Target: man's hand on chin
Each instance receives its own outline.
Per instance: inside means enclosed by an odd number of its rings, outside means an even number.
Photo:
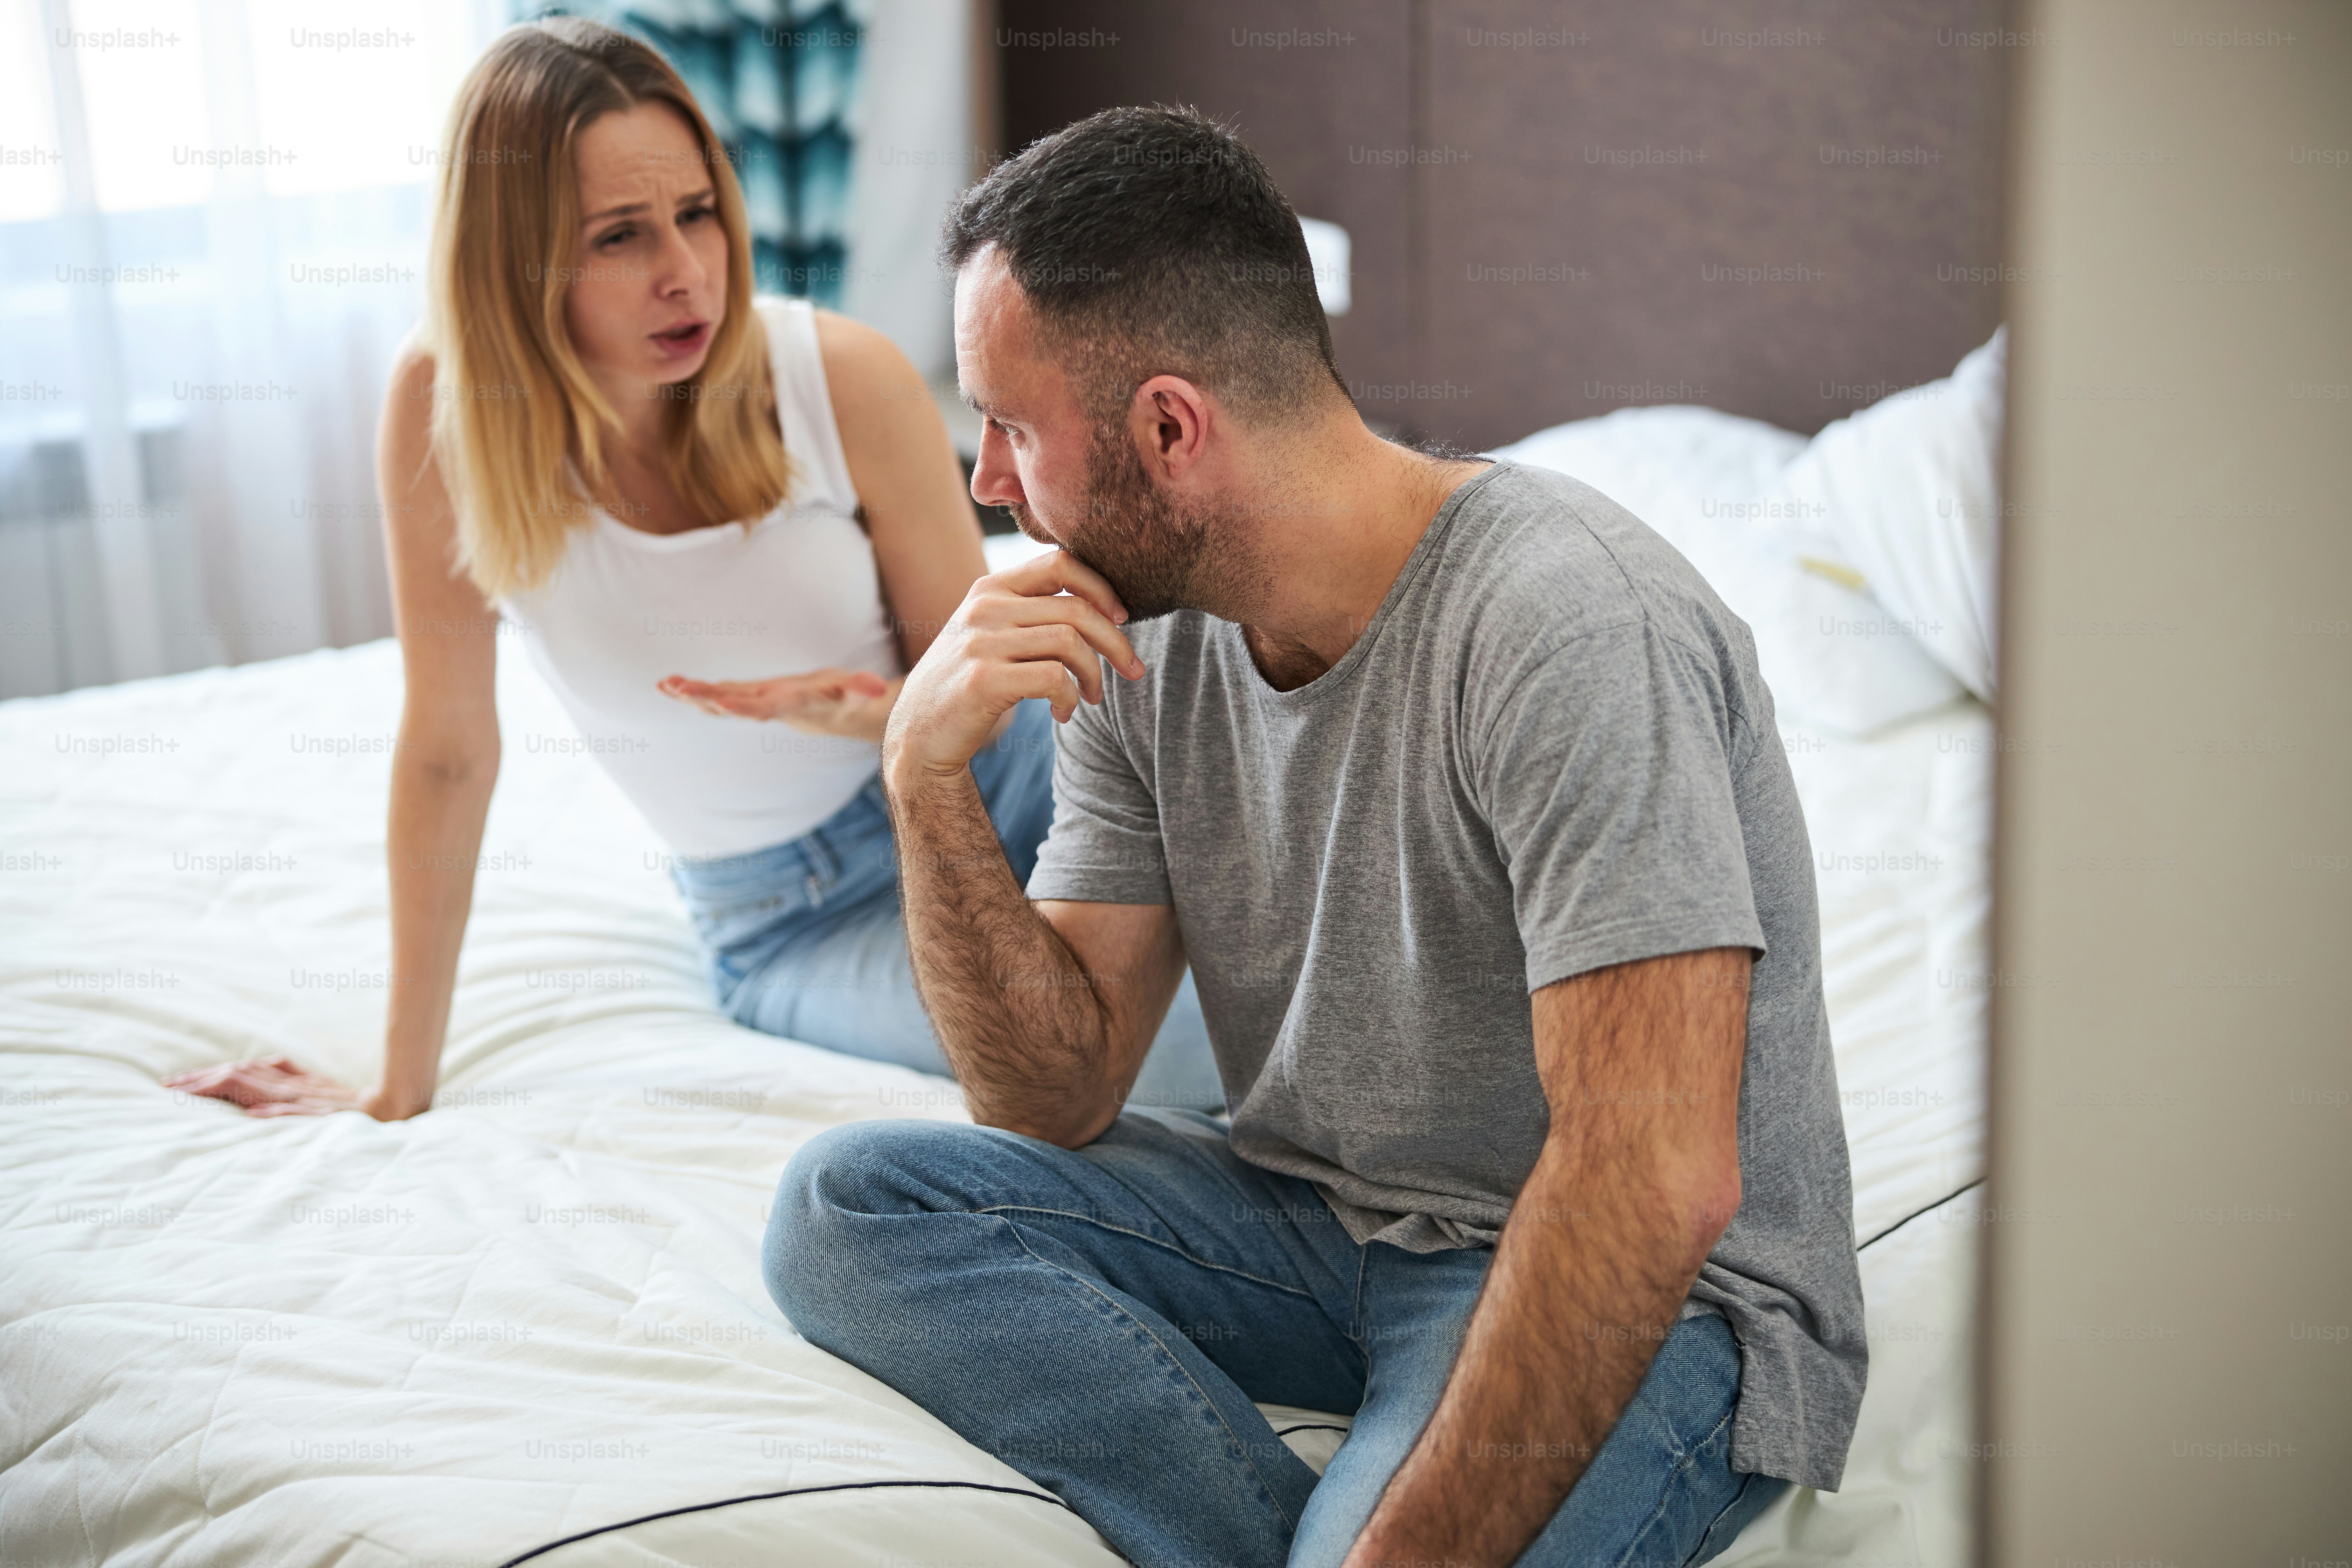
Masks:
[[[1104,698],[1098,654],[1129,679],[1140,679],[1145,668],[1118,625],[1127,613],[1105,579],[1059,549],[976,581],[949,624],[906,679],[882,738],[885,784],[895,793],[961,773],[1019,701],[1036,697],[1051,701],[1056,721],[1067,721],[1080,700],[1098,705]]]

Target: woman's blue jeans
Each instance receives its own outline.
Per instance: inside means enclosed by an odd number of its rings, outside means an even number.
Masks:
[[[1000,1129],[916,1121],[867,1121],[828,1130],[797,1151],[785,1170],[762,1249],[770,1294],[803,1338],[867,1371],[1064,1500],[1140,1568],[1339,1564],[1436,1406],[1493,1255],[1485,1248],[1412,1254],[1383,1243],[1357,1245],[1310,1184],[1254,1167],[1233,1154],[1223,1123],[1195,1110],[1129,1110],[1097,1141],[1074,1151]],[[1695,1316],[1670,1330],[1636,1394],[1521,1564],[1682,1567],[1715,1557],[1788,1483],[1731,1470],[1727,1458],[1742,1355],[1725,1321]],[[1281,1441],[1254,1401],[1355,1415],[1351,1432],[1320,1479]]]
[[[914,987],[902,912],[893,835],[878,775],[830,819],[800,838],[738,856],[675,861],[672,875],[685,898],[720,1004],[736,1021],[758,1030],[853,1055],[952,1076]],[[1021,703],[1005,732],[972,759],[971,770],[1015,879],[1025,886],[1053,817],[1054,725],[1048,703],[1033,699]],[[1193,982],[1188,972],[1129,1098],[1131,1104],[1222,1109],[1223,1095]]]

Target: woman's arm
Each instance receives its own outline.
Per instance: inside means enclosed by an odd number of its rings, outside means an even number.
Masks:
[[[165,1081],[184,1091],[231,1100],[256,1115],[308,1114],[359,1108],[381,1120],[401,1120],[429,1108],[434,1093],[483,826],[500,756],[494,689],[497,612],[453,565],[455,515],[429,448],[433,365],[421,353],[410,353],[396,365],[379,426],[378,471],[396,624],[405,675],[404,712],[392,765],[388,837],[392,956],[383,1070],[377,1083],[361,1090],[301,1068],[288,1057],[245,1061],[177,1076]]]
[[[495,694],[498,611],[455,565],[455,512],[430,449],[432,362],[418,353],[396,369],[379,439],[379,483],[385,508],[385,537],[406,687],[401,729],[393,763],[387,838],[392,931],[392,967],[384,1071],[366,1109],[381,1119],[405,1118],[429,1107],[436,1084],[486,816],[501,757]]]
[[[821,354],[852,481],[861,502],[905,668],[912,669],[986,567],[979,528],[944,422],[919,374],[891,341],[876,329],[828,311],[814,312]]]

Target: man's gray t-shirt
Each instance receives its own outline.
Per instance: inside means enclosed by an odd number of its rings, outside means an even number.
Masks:
[[[1034,899],[1174,905],[1232,1114],[1232,1147],[1252,1163],[1311,1181],[1354,1237],[1421,1251],[1492,1244],[1541,1152],[1551,1117],[1535,1064],[1531,992],[1601,966],[1718,946],[1756,949],[1738,1121],[1743,1197],[1681,1310],[1725,1317],[1744,1351],[1732,1467],[1829,1489],[1839,1484],[1867,1368],[1849,1170],[1822,987],[1818,913],[1806,828],[1748,631],[1663,539],[1600,493],[1564,476],[1499,463],[1458,487],[1426,530],[1363,635],[1319,679],[1284,693],[1265,682],[1234,625],[1184,611],[1129,629],[1148,675],[1132,683],[1106,669],[1104,704],[1081,707],[1058,734],[1054,824],[1026,891]]]

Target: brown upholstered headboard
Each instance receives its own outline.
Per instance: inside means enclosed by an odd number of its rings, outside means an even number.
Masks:
[[[1332,323],[1342,370],[1367,416],[1477,448],[1632,403],[1700,402],[1807,433],[1897,388],[1942,375],[1999,322],[2005,35],[2002,0],[1811,0],[1774,6],[1712,0],[1203,0],[1165,8],[1087,0],[1001,0],[995,34],[1009,148],[1112,103],[1190,102],[1243,129],[1301,213],[1343,224],[1353,238],[1353,310]]]

